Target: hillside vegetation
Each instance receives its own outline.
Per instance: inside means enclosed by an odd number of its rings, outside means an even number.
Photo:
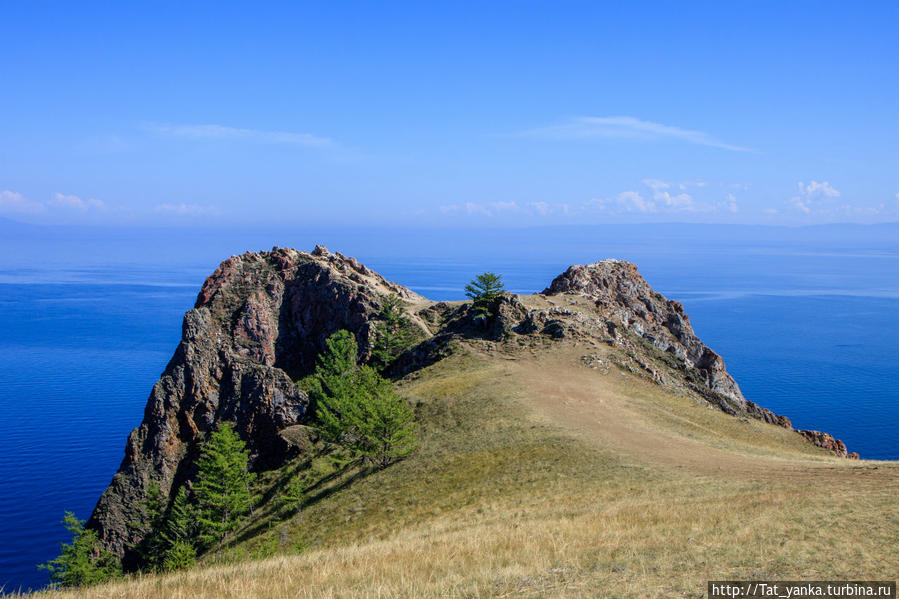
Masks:
[[[300,458],[259,476],[259,504],[253,518],[224,545],[204,557],[194,569],[169,574],[136,576],[88,589],[41,593],[40,597],[165,599],[176,597],[272,598],[326,597],[704,597],[708,579],[894,579],[899,561],[899,463],[844,460],[809,444],[791,430],[757,420],[730,416],[689,394],[659,386],[614,365],[622,350],[542,338],[528,343],[457,341],[452,355],[397,382],[397,388],[416,410],[419,449],[407,458],[380,471],[346,463],[301,426],[284,433],[305,450]],[[287,481],[303,475],[306,487],[299,503],[282,501]]]

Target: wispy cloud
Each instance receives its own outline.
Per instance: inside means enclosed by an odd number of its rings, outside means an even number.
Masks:
[[[642,193],[636,190],[629,190],[607,198],[595,198],[584,203],[584,208],[588,210],[597,210],[606,214],[623,214],[627,213],[650,214],[698,213],[738,212],[739,208],[736,197],[728,192],[722,201],[698,201],[689,193],[684,191],[690,187],[705,188],[707,184],[701,181],[682,183],[676,183],[655,179],[643,179],[642,184],[649,190]]]
[[[615,213],[652,213],[657,212],[657,207],[654,202],[645,198],[637,191],[625,191],[609,198],[595,198],[585,203],[585,207],[597,209],[602,212]]]
[[[896,201],[883,201],[877,204],[865,204],[843,198],[843,194],[826,181],[819,182],[813,180],[807,184],[801,181],[797,183],[798,194],[787,200],[788,209],[781,212],[786,215],[798,215],[804,219],[821,220],[859,220],[863,221],[872,219],[876,217],[885,218],[895,218],[899,213],[899,194],[896,194]]]
[[[513,201],[501,201],[499,202],[479,203],[467,202],[463,204],[455,204],[440,206],[439,211],[446,215],[464,215],[482,217],[501,217],[516,216],[521,217],[536,216],[543,217],[555,214],[567,215],[570,213],[568,204],[552,204],[540,201],[521,204]]]
[[[440,206],[440,210],[443,214],[452,215],[464,214],[471,215],[477,215],[489,217],[500,214],[519,211],[520,207],[515,201],[507,201],[505,202],[495,202],[483,204],[470,202],[462,204],[456,204]]]
[[[314,147],[324,147],[333,146],[334,142],[329,138],[306,133],[238,128],[214,124],[198,125],[180,125],[150,123],[142,125],[144,129],[157,135],[198,140],[217,140],[250,141],[260,143],[294,145]]]
[[[106,208],[104,202],[94,199],[83,199],[77,196],[55,193],[52,199],[45,201],[36,201],[28,199],[19,193],[8,190],[0,191],[0,211],[5,212],[28,213],[44,213],[51,209],[74,210],[82,211],[95,210],[102,210]]]
[[[19,193],[8,190],[0,191],[0,212],[11,213],[9,212],[20,213],[38,213],[46,211],[46,207],[43,203],[30,200]]]
[[[628,116],[594,117],[585,116],[575,118],[563,123],[534,129],[524,132],[524,136],[561,140],[613,139],[652,140],[674,139],[693,144],[741,152],[754,151],[748,148],[723,142],[707,133],[643,120]]]
[[[671,181],[648,178],[641,181],[642,186],[621,192],[611,196],[594,198],[574,205],[541,201],[519,202],[512,201],[480,203],[469,202],[440,206],[440,212],[447,216],[485,218],[547,219],[561,219],[597,216],[642,216],[734,214],[740,211],[738,199],[734,194],[721,190],[722,196],[714,197],[715,193],[709,191],[709,183],[701,180]]]
[[[68,195],[60,193],[55,193],[54,198],[48,202],[48,205],[74,209],[84,211],[90,209],[105,209],[105,204],[101,200],[93,199],[83,199],[74,195]]]
[[[477,215],[492,216],[493,212],[487,205],[478,204],[478,203],[467,202],[464,205],[465,212],[470,215]]]
[[[221,211],[216,207],[212,205],[207,205],[180,203],[176,204],[166,203],[162,203],[155,206],[155,211],[160,213],[184,217],[213,216],[221,214]]]
[[[731,193],[726,193],[725,201],[719,204],[718,207],[729,212],[734,213],[739,212],[739,206],[736,197]]]
[[[671,183],[655,179],[646,179],[641,182],[652,190],[652,196],[655,203],[665,209],[669,209],[675,211],[693,211],[695,208],[692,196],[684,191],[672,194],[669,190],[673,186]],[[679,184],[677,188],[683,190],[687,187],[683,184]]]
[[[550,213],[551,207],[549,203],[540,201],[541,202],[531,202],[526,205],[531,209],[537,214],[541,216],[545,216]]]

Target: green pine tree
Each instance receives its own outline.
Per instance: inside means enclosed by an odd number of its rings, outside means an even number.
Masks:
[[[346,330],[340,330],[326,339],[326,349],[318,357],[315,372],[316,377],[322,384],[324,391],[331,393],[335,393],[344,386],[343,378],[346,373],[351,371],[356,367],[357,361],[358,347],[354,335]]]
[[[226,535],[236,529],[244,515],[252,509],[252,496],[248,487],[254,477],[248,470],[248,452],[245,445],[230,423],[224,422],[213,432],[204,447],[201,457],[197,460],[198,474],[194,489],[197,496],[199,537],[202,544],[207,547],[223,540]]]
[[[394,390],[392,384],[371,367],[355,365],[355,342],[349,343],[352,337],[347,331],[340,331],[327,340],[327,349],[320,357],[315,376],[318,380],[316,414],[322,436],[325,440],[347,447],[364,460],[383,468],[415,450],[415,430],[413,414],[406,403]]]
[[[195,507],[189,503],[186,487],[182,486],[178,489],[161,530],[160,535],[164,542],[167,551],[176,544],[180,542],[191,542],[197,535],[197,516]]]
[[[374,370],[368,367],[362,367],[357,374],[357,382],[352,400],[347,403],[347,411],[344,419],[350,431],[350,447],[364,459],[383,469],[393,462],[408,456],[416,447],[414,415],[403,398],[398,395],[390,381],[382,377]]]
[[[83,587],[100,583],[122,574],[120,562],[100,545],[96,531],[84,528],[84,521],[76,518],[73,513],[67,511],[64,515],[63,523],[73,536],[71,544],[60,543],[61,553],[59,557],[37,567],[48,571],[52,583],[65,587]]]
[[[197,529],[195,508],[188,501],[186,487],[180,487],[169,509],[165,509],[166,500],[155,480],[148,485],[147,497],[144,504],[144,510],[148,529],[138,547],[141,560],[141,569],[162,570],[171,569],[173,552],[185,556],[183,544],[193,547]]]
[[[144,504],[144,512],[146,527],[146,532],[138,547],[138,551],[144,566],[152,568],[160,567],[166,551],[169,545],[162,535],[166,522],[166,500],[159,486],[154,480],[148,484],[146,498]]]
[[[196,540],[198,528],[196,507],[189,503],[186,487],[181,486],[176,494],[159,535],[164,540],[164,549],[158,566],[164,570],[176,570],[191,566],[195,562],[196,554]]]
[[[314,412],[318,421],[320,433],[325,440],[335,444],[346,432],[341,420],[341,415],[346,409],[341,405],[351,393],[354,384],[353,373],[358,369],[356,364],[358,349],[355,339],[349,331],[341,330],[326,339],[326,349],[318,357],[314,375],[311,380],[307,380],[307,390],[314,404]]]
[[[187,568],[195,564],[196,558],[196,550],[190,542],[184,541],[177,541],[167,552],[162,565],[163,570],[172,571]]]
[[[402,351],[414,341],[410,320],[405,314],[402,300],[396,295],[390,295],[384,301],[379,315],[380,319],[375,326],[375,341],[372,353],[373,362],[381,372],[386,369]]]
[[[474,279],[465,287],[466,295],[473,300],[473,306],[475,313],[479,316],[490,317],[493,315],[491,310],[495,301],[503,292],[504,286],[501,275],[490,272],[486,272],[479,275]]]
[[[286,484],[281,500],[283,505],[292,512],[298,512],[306,501],[305,489],[306,485],[305,480],[299,476],[295,476]]]

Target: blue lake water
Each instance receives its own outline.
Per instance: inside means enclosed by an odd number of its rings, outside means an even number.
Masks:
[[[371,233],[310,231],[270,234],[166,233],[96,236],[96,232],[20,230],[0,241],[0,519],[4,530],[0,553],[0,583],[6,590],[43,586],[48,578],[34,566],[55,556],[66,533],[59,522],[65,509],[85,519],[121,461],[127,433],[141,421],[145,400],[178,343],[182,314],[192,306],[203,280],[222,258],[242,250],[270,247],[273,240],[307,250],[320,241],[355,257],[389,277],[432,299],[461,299],[463,285],[480,271],[502,272],[509,291],[538,292],[569,265],[613,256],[633,260],[656,291],[683,302],[699,337],[721,354],[748,398],[790,418],[796,427],[829,431],[866,458],[899,459],[895,433],[899,418],[899,374],[894,347],[899,335],[899,238],[890,231],[808,232],[733,231],[715,238],[678,229],[586,229],[529,231],[375,235]]]

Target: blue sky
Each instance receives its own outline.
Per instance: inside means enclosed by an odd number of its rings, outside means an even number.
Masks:
[[[664,222],[801,224],[899,221],[899,2],[845,2],[576,3],[572,2],[325,3],[301,5],[271,3],[0,2],[0,217],[36,223],[162,224],[515,225]]]

